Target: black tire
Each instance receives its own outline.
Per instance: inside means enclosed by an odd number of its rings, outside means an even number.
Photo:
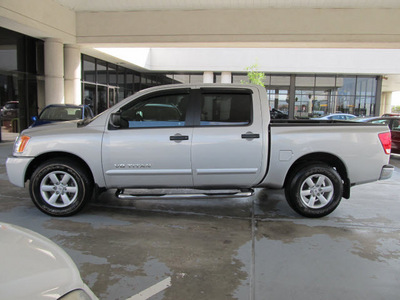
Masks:
[[[51,159],[38,167],[33,173],[31,177],[29,187],[30,195],[35,205],[43,212],[49,215],[58,217],[65,216],[70,216],[75,214],[80,211],[91,198],[93,191],[93,182],[90,176],[86,170],[73,161],[68,159]]]
[[[339,204],[341,200],[343,192],[343,183],[341,178],[337,171],[331,167],[325,164],[314,164],[307,166],[303,165],[303,166],[295,170],[286,183],[285,192],[286,198],[290,206],[298,213],[303,216],[311,218],[317,218],[325,216],[334,211]]]

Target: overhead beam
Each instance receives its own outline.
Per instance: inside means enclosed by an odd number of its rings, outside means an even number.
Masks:
[[[311,9],[307,8],[285,9],[273,9],[170,11],[105,12],[78,12],[76,17],[77,27],[77,43],[102,45],[109,44],[118,44],[143,46],[206,47],[315,47],[366,48],[400,48],[400,9]]]

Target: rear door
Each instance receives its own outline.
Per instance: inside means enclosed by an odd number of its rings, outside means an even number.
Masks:
[[[192,162],[194,186],[198,188],[205,187],[248,187],[261,180],[262,174],[263,153],[267,153],[263,147],[266,143],[262,128],[261,107],[258,95],[253,100],[253,92],[257,92],[257,90],[235,88],[211,89],[203,88],[196,93],[195,126],[193,131],[192,152]]]
[[[190,90],[176,89],[154,94],[147,95],[129,103],[120,109],[121,127],[116,129],[111,126],[106,130],[103,138],[102,157],[106,183],[109,188],[122,187],[189,187],[193,185],[190,153],[193,127],[188,126],[187,109],[190,98]]]
[[[392,153],[400,154],[400,118],[398,119],[393,119],[392,122],[391,127],[392,145]]]

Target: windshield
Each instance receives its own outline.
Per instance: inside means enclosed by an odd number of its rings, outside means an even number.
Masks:
[[[8,103],[3,107],[6,109],[18,109],[18,103]]]
[[[80,107],[48,107],[43,110],[43,111],[39,117],[39,119],[44,120],[60,121],[75,120],[82,119],[82,108]]]

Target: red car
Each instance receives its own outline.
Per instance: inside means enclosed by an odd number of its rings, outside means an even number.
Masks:
[[[371,123],[380,124],[387,124],[391,131],[392,141],[392,150],[391,152],[396,154],[400,154],[400,117],[378,117],[376,118],[371,118],[365,119],[360,121]]]

